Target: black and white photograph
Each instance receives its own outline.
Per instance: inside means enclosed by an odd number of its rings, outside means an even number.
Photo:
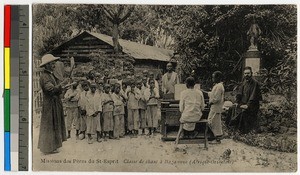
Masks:
[[[32,4],[32,171],[133,172],[282,172],[297,172],[297,152],[297,5],[290,4],[256,5],[182,5],[96,4]]]

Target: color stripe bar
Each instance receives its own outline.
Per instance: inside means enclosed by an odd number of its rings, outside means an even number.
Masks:
[[[9,5],[5,5],[4,8],[5,13],[4,16],[4,47],[10,47],[10,39],[11,33],[10,35],[11,29],[11,6]]]
[[[5,82],[4,81],[5,85],[5,89],[10,89],[10,64],[11,64],[10,61],[10,48],[4,48],[4,68],[5,72],[4,73],[5,75],[4,80]]]
[[[10,132],[10,91],[9,89],[5,89],[4,92],[4,131],[6,132]]]
[[[4,170],[7,171],[11,171],[11,149],[10,144],[11,146],[10,139],[10,49],[11,29],[11,6],[7,4],[4,8],[4,88],[5,86],[4,95],[4,128],[5,132],[4,137]]]
[[[4,162],[4,170],[7,171],[11,171],[11,166],[10,151],[10,132],[5,132],[4,137],[4,159],[5,157]]]

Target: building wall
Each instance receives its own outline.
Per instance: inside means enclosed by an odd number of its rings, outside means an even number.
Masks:
[[[135,73],[142,73],[143,70],[146,70],[154,72],[155,76],[162,76],[162,75],[165,71],[166,66],[167,62],[158,61],[152,60],[144,60],[136,59],[134,66]]]

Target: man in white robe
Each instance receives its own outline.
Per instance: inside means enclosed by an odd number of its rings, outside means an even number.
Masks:
[[[162,90],[164,94],[174,94],[175,92],[175,84],[179,84],[179,78],[176,72],[173,71],[173,68],[172,63],[168,63],[167,66],[167,70],[168,72],[163,75],[162,80]]]

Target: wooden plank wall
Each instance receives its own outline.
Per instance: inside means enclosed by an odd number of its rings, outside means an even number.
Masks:
[[[92,36],[87,35],[75,39],[59,48],[58,49],[53,51],[54,55],[62,58],[62,60],[69,61],[67,60],[71,57],[75,57],[75,62],[87,62],[91,61],[90,56],[91,58],[91,54],[99,54],[105,56],[103,57],[112,58],[117,58],[115,59],[122,58],[130,58],[130,56],[124,53],[120,54],[115,54],[114,52],[114,48],[110,45],[102,41],[97,38]]]

